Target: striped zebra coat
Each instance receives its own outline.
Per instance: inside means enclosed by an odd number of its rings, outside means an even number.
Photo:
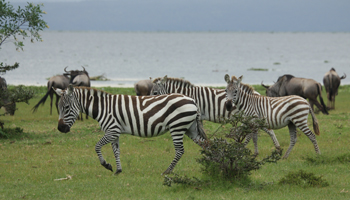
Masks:
[[[163,134],[169,130],[172,137],[175,149],[175,157],[167,169],[164,174],[170,173],[184,153],[183,142],[183,138],[185,134],[189,137],[196,143],[200,145],[206,140],[206,136],[203,130],[201,122],[198,108],[194,100],[183,95],[178,94],[164,95],[154,97],[152,96],[144,96],[114,95],[95,89],[83,87],[78,87],[74,88],[71,84],[66,91],[58,89],[55,90],[57,94],[61,96],[59,103],[59,115],[58,130],[65,133],[70,131],[71,126],[73,125],[80,112],[82,112],[97,120],[105,134],[95,146],[95,150],[99,158],[101,165],[112,171],[112,166],[106,162],[101,153],[101,147],[112,142],[112,147],[116,160],[117,169],[115,174],[122,172],[121,161],[120,163],[119,138],[120,134],[128,134],[140,137],[155,137]]]
[[[307,125],[308,115],[310,112],[313,120],[313,126],[316,136],[320,134],[317,120],[314,113],[309,104],[304,98],[294,95],[282,97],[271,97],[252,95],[242,90],[240,87],[242,76],[237,79],[234,75],[231,80],[230,77],[227,73],[224,78],[227,83],[226,91],[227,95],[227,99],[226,106],[227,110],[238,109],[243,111],[245,115],[261,117],[260,118],[265,118],[268,128],[275,129],[284,128],[282,127],[288,126],[290,134],[290,145],[286,153],[283,158],[287,158],[295,144],[297,139],[296,128],[298,128],[310,139],[314,146],[316,153],[320,153],[315,136]]]
[[[214,122],[219,122],[225,118],[227,118],[234,114],[240,110],[235,109],[227,111],[225,106],[226,102],[226,94],[224,89],[216,89],[208,87],[194,86],[188,81],[181,79],[173,78],[169,78],[166,76],[162,78],[157,78],[153,80],[153,87],[151,91],[151,95],[158,95],[163,94],[176,93],[183,94],[194,99],[198,105],[200,109],[202,116],[202,120],[206,120]],[[246,137],[245,146],[249,143],[250,139],[253,138],[254,145],[255,149],[255,154],[258,154],[257,137],[258,132],[250,134]],[[279,143],[273,131],[266,128],[262,129],[268,133],[272,140],[276,148],[279,149],[280,147]],[[242,84],[241,86],[243,90],[246,90],[250,93],[256,95],[260,95],[259,93],[253,90],[250,90],[248,85]]]

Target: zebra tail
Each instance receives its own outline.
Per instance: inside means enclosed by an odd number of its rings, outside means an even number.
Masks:
[[[316,135],[320,135],[319,124],[318,126],[318,121],[312,109],[310,108],[312,107],[309,107],[309,111],[311,114],[313,122],[313,128]]]
[[[196,116],[197,125],[197,129],[200,136],[206,140],[207,140],[207,137],[203,127],[203,124],[201,118],[201,114],[198,108],[197,113],[197,118]]]

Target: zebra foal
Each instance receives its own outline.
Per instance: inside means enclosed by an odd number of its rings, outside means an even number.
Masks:
[[[218,123],[225,118],[227,118],[237,113],[238,111],[237,109],[233,109],[228,112],[225,107],[226,99],[226,95],[225,90],[221,89],[216,89],[208,87],[194,86],[188,81],[181,79],[173,78],[169,78],[166,76],[162,78],[157,78],[153,80],[153,87],[151,91],[151,95],[157,95],[173,93],[177,93],[185,95],[194,99],[198,105],[200,109],[202,116],[202,120],[206,120]],[[252,137],[253,139],[255,150],[255,154],[258,154],[257,138],[258,132],[255,132],[248,135],[244,144],[247,145]],[[266,128],[262,129],[267,133],[268,133],[272,140],[276,148],[276,149],[280,149],[279,143],[273,131]],[[254,95],[260,95],[257,91],[251,90],[249,85],[241,84],[241,89],[250,93]]]
[[[316,137],[307,125],[308,115],[310,111],[312,117],[314,130],[316,135],[320,134],[318,123],[314,113],[309,104],[304,98],[295,95],[280,97],[271,97],[252,95],[242,90],[240,87],[242,76],[237,79],[234,75],[231,80],[230,77],[227,73],[224,78],[227,83],[226,92],[226,110],[238,109],[243,111],[245,115],[261,117],[260,118],[265,118],[268,128],[275,129],[284,128],[282,127],[288,126],[290,134],[290,145],[286,153],[283,158],[287,158],[289,155],[297,140],[296,128],[298,128],[310,139],[314,146],[316,153],[321,154],[317,144]]]
[[[102,166],[109,170],[113,171],[111,165],[104,160],[101,151],[101,147],[111,142],[117,165],[116,175],[122,171],[119,147],[119,138],[120,134],[128,134],[140,137],[155,137],[163,134],[169,130],[172,137],[175,149],[175,157],[169,166],[163,174],[167,174],[171,172],[184,153],[183,142],[184,133],[196,143],[202,146],[202,142],[206,141],[206,136],[203,130],[198,109],[196,104],[193,99],[187,97],[179,94],[163,95],[154,97],[152,96],[144,96],[114,95],[95,89],[84,87],[74,87],[70,84],[67,90],[55,89],[56,93],[61,96],[59,103],[59,115],[58,130],[65,133],[69,132],[71,127],[81,112],[86,114],[98,121],[105,134],[94,147]]]

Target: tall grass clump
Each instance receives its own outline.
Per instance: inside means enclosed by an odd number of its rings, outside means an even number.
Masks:
[[[309,173],[303,170],[301,170],[294,172],[290,172],[284,177],[279,181],[279,184],[283,184],[296,185],[304,187],[324,187],[329,186],[329,183],[321,176],[317,176],[313,174],[315,173]]]

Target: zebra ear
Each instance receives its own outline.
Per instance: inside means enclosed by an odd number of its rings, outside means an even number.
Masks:
[[[224,78],[227,83],[230,83],[230,77],[227,73]]]
[[[57,89],[53,87],[51,88],[55,91],[57,95],[62,96],[63,92],[64,91],[58,88]]]
[[[237,86],[240,86],[240,84],[243,78],[243,75],[241,76],[237,79]]]
[[[167,75],[165,75],[161,81],[162,85],[163,84],[167,81]]]
[[[72,95],[73,91],[73,85],[71,84],[69,84],[67,93],[68,95]]]

